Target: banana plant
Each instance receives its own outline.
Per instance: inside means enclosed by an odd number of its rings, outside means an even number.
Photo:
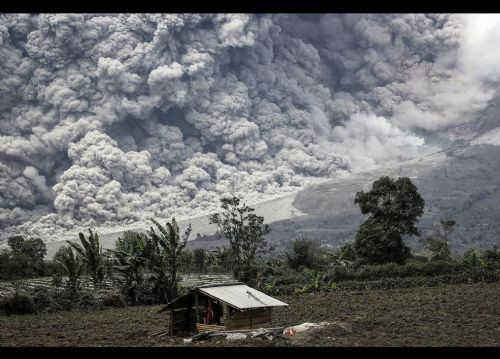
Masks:
[[[318,271],[316,270],[311,270],[307,272],[309,277],[307,283],[301,288],[297,288],[294,293],[305,293],[316,292],[320,291],[323,287],[325,279],[326,279],[327,273]]]
[[[79,279],[82,273],[83,268],[82,264],[77,255],[75,255],[72,249],[68,247],[68,249],[64,254],[60,260],[55,260],[55,262],[59,264],[62,268],[66,275],[68,275],[68,286],[75,292],[77,291],[79,284]]]
[[[132,304],[138,303],[138,288],[144,281],[145,269],[148,258],[148,254],[150,250],[144,238],[138,233],[129,234],[127,240],[119,238],[116,246],[114,250],[108,250],[108,256],[113,264],[112,268],[122,275],[114,277],[114,279]]]
[[[85,264],[91,277],[95,288],[103,283],[105,275],[105,268],[104,263],[105,257],[102,248],[99,243],[99,236],[90,229],[89,230],[89,235],[88,240],[81,231],[79,234],[81,245],[75,242],[67,241],[67,242],[76,252]]]
[[[147,232],[149,241],[151,241],[153,249],[151,264],[152,277],[155,282],[157,290],[160,300],[169,301],[175,299],[179,291],[179,283],[180,279],[177,274],[178,262],[180,254],[185,247],[191,231],[191,225],[190,223],[182,238],[179,233],[179,228],[174,217],[171,221],[166,223],[165,227],[152,218],[153,223],[159,231],[157,234],[152,226]]]

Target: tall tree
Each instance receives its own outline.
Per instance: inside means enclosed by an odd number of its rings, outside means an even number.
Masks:
[[[7,242],[11,250],[10,260],[14,266],[20,266],[22,271],[18,271],[20,276],[44,275],[46,270],[46,265],[44,261],[44,257],[47,251],[46,246],[42,239],[38,238],[32,238],[26,239],[21,236],[14,236],[9,238]]]
[[[402,235],[420,235],[416,225],[418,217],[422,216],[425,203],[415,186],[408,177],[401,177],[395,180],[387,176],[383,176],[373,183],[371,190],[367,192],[361,191],[356,193],[354,203],[359,205],[362,213],[370,215],[357,231],[354,247],[357,255],[371,263],[397,262],[402,263],[411,255],[409,247],[405,246],[402,239]]]
[[[90,229],[89,230],[89,235],[88,240],[81,231],[79,234],[81,245],[75,242],[67,241],[67,242],[76,252],[85,264],[88,271],[93,280],[94,288],[96,288],[104,281],[105,273],[105,257],[103,253],[102,248],[99,243],[99,236]]]
[[[180,279],[177,272],[180,254],[185,247],[191,232],[191,225],[190,223],[182,238],[179,233],[179,228],[175,219],[176,218],[172,218],[171,222],[167,222],[164,228],[160,223],[153,219],[152,221],[160,233],[156,233],[152,226],[148,232],[148,239],[153,243],[153,253],[151,261],[151,268],[154,273],[157,286],[158,295],[162,301],[170,301],[176,298],[178,293],[178,286]]]
[[[47,251],[46,246],[42,239],[38,238],[33,238],[25,239],[21,236],[13,236],[8,239],[8,244],[14,254],[23,254],[27,256],[30,260],[35,261],[42,261]]]
[[[226,239],[228,239],[233,257],[233,269],[235,277],[240,280],[250,280],[255,275],[255,263],[258,252],[264,249],[267,244],[264,236],[270,232],[270,228],[267,224],[263,224],[265,218],[254,213],[254,209],[245,204],[240,205],[241,200],[234,195],[233,197],[221,199],[221,207],[224,211],[220,213],[209,214],[209,222],[216,224]]]
[[[456,221],[453,219],[442,219],[444,218],[440,219],[440,223],[442,227],[443,228],[445,241],[448,242],[448,237],[454,229],[456,225]]]

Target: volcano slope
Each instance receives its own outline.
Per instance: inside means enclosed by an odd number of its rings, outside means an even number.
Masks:
[[[450,238],[452,251],[458,254],[471,247],[490,248],[499,242],[500,224],[497,220],[500,215],[500,164],[499,147],[491,142],[482,144],[478,141],[467,144],[463,143],[441,152],[402,163],[393,167],[380,168],[373,171],[361,172],[308,187],[297,194],[292,205],[305,215],[272,223],[271,241],[285,247],[290,239],[302,232],[311,238],[320,240],[329,246],[337,246],[348,240],[353,240],[357,229],[364,219],[358,207],[353,204],[356,192],[369,189],[374,181],[384,175],[396,177],[407,176],[414,182],[425,201],[424,215],[420,219],[418,224],[423,236],[430,234],[438,228],[440,218],[456,217],[458,226]],[[414,249],[420,246],[418,241],[411,239],[406,240]]]

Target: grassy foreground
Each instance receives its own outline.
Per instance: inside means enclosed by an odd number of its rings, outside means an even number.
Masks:
[[[247,345],[366,346],[500,346],[500,283],[477,283],[434,287],[360,291],[354,292],[344,291],[279,297],[289,304],[291,308],[273,310],[273,322],[277,325],[283,325],[325,321],[346,323],[352,330],[346,332],[325,328],[299,340],[270,342],[263,340],[252,340],[217,343],[200,343],[194,345]],[[158,314],[159,306],[144,307],[113,308],[92,312],[77,311],[48,314],[4,316],[0,317],[0,346],[158,346],[183,345],[181,337],[172,339],[152,337],[148,333],[165,326],[166,314]]]

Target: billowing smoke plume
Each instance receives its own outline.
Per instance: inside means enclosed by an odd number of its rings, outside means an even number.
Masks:
[[[254,202],[300,188],[312,180],[334,176],[339,171],[363,169],[416,156],[426,133],[473,120],[476,113],[485,107],[493,95],[481,73],[474,72],[469,48],[464,47],[467,22],[462,15],[190,15],[139,14],[109,15],[62,14],[22,15],[8,14],[0,16],[0,228],[7,234],[23,230],[46,237],[62,228],[132,223],[153,217],[184,216],[217,208],[219,197],[231,193],[243,195]]]

